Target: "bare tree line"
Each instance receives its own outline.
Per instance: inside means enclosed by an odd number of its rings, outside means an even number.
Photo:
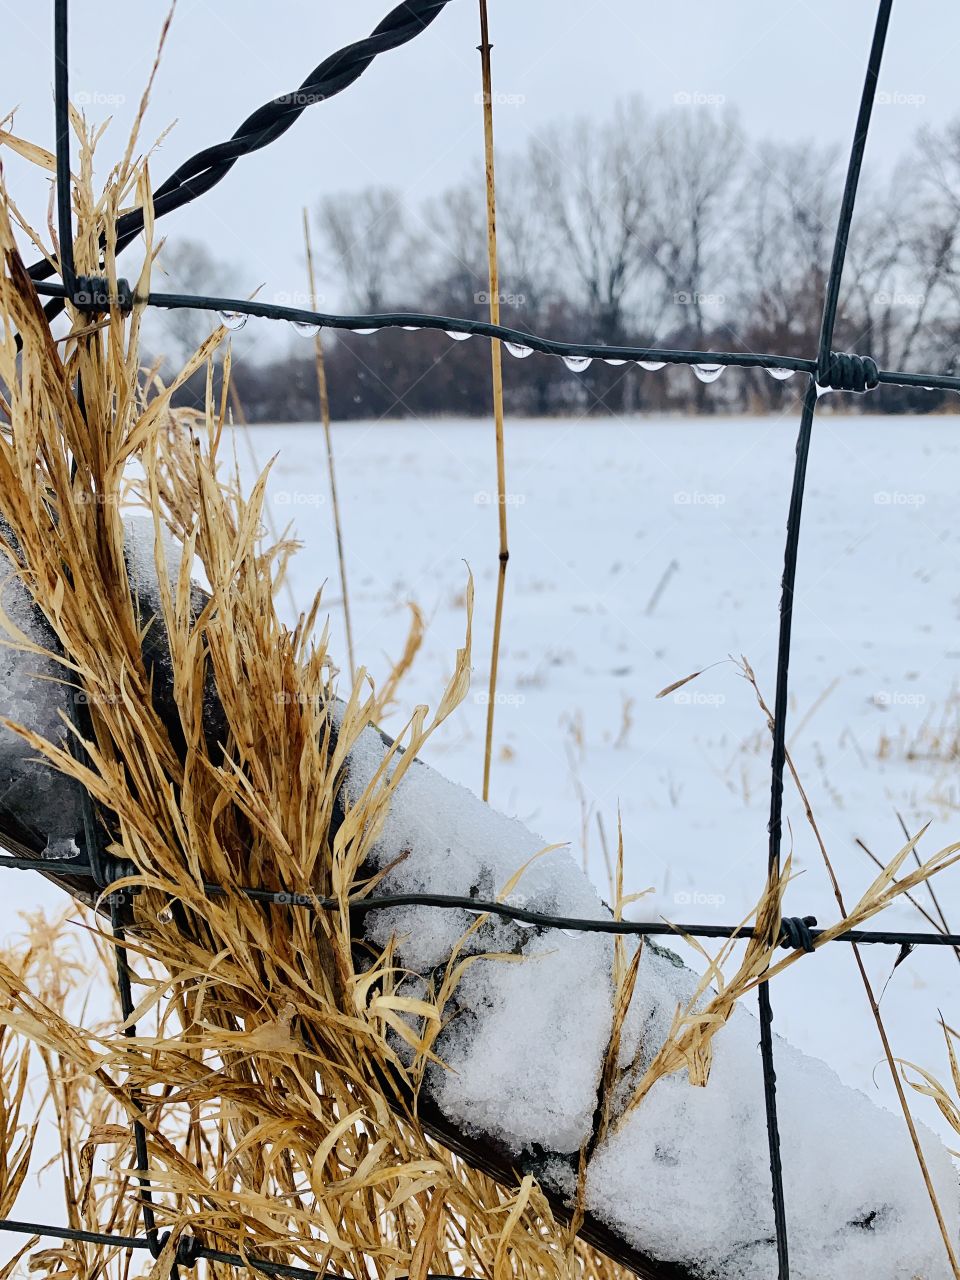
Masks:
[[[746,137],[733,110],[682,104],[659,114],[635,100],[618,105],[608,121],[559,124],[535,136],[523,151],[498,158],[503,321],[563,339],[810,355],[815,350],[842,184],[842,159],[837,150],[814,143],[781,144]],[[873,356],[881,366],[954,373],[960,348],[960,124],[959,120],[941,130],[920,130],[910,153],[886,174],[865,179],[851,236],[836,345]],[[328,274],[344,307],[365,312],[403,309],[482,317],[487,311],[483,185],[471,179],[419,204],[381,187],[323,197],[314,210]],[[453,343],[442,334],[331,335],[328,356],[332,409],[338,418],[485,413],[490,409],[486,342]],[[639,411],[765,411],[784,403],[792,392],[760,370],[728,370],[721,382],[706,388],[686,369],[654,373],[595,364],[576,376],[558,360],[536,355],[507,365],[508,406],[513,413],[534,415]],[[237,376],[251,420],[314,420],[317,407],[310,354],[294,346],[287,357],[244,365]],[[183,287],[209,288],[218,264],[189,244],[168,250],[168,269]],[[950,404],[951,396],[888,388],[869,398],[871,410],[922,411]],[[166,336],[176,346],[189,346],[195,321],[181,318]]]

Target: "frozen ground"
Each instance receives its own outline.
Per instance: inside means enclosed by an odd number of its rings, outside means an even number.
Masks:
[[[622,811],[629,888],[656,890],[645,909],[681,921],[738,922],[761,891],[766,861],[769,743],[753,692],[726,657],[745,654],[772,701],[783,539],[798,415],[781,418],[509,422],[507,441],[510,559],[497,713],[492,802],[552,841],[570,841],[601,888],[607,883],[597,817],[615,846],[617,807]],[[960,532],[955,517],[960,418],[844,418],[820,416],[810,466],[795,622],[790,745],[850,903],[877,873],[856,838],[887,861],[903,844],[897,811],[912,829],[932,819],[921,853],[960,839],[960,693]],[[426,754],[446,775],[479,790],[497,553],[494,440],[487,423],[439,421],[355,424],[334,429],[357,654],[380,676],[402,647],[411,599],[424,609],[429,630],[393,725],[419,700],[436,701],[463,635],[466,563],[476,576],[474,692]],[[784,974],[774,992],[777,1031],[834,1065],[845,1081],[896,1105],[851,952],[839,944]],[[304,543],[284,604],[302,606],[325,578],[330,601],[340,598],[320,428],[258,428],[237,445],[243,470],[253,475],[249,446],[263,465],[278,450],[271,487],[273,519],[293,522]],[[951,951],[927,949],[913,954],[894,974],[882,1002],[896,1054],[946,1072],[936,1011],[958,1023],[957,962]],[[835,920],[836,906],[802,810],[788,788],[786,845],[802,873],[788,891],[787,911]],[[939,883],[940,902],[952,927],[960,930],[960,872]],[[879,991],[889,975],[895,953],[879,947],[864,954]],[[721,664],[669,698],[655,700],[660,688],[712,662]],[[892,927],[929,928],[909,903],[887,914]],[[345,656],[339,607],[332,605],[333,648]],[[651,615],[648,604],[672,560],[677,566]],[[920,1104],[920,1115],[936,1127],[934,1107]]]
[[[654,887],[643,911],[682,921],[737,922],[762,890],[766,858],[769,740],[752,691],[726,656],[745,654],[772,699],[782,550],[797,414],[780,419],[508,423],[507,451],[511,558],[504,626],[492,801],[552,841],[569,841],[602,889],[606,881],[598,821],[614,846],[618,805],[622,812],[629,890]],[[960,418],[831,418],[818,420],[811,460],[795,622],[791,747],[850,903],[876,875],[856,837],[886,861],[902,844],[897,811],[911,828],[932,819],[921,853],[960,839],[960,797],[954,755],[960,741],[960,581],[955,500]],[[479,790],[497,550],[494,444],[490,425],[470,422],[407,422],[337,427],[335,437],[357,653],[379,679],[403,646],[411,599],[425,611],[427,642],[404,686],[394,729],[418,700],[436,702],[463,636],[466,563],[476,576],[475,691],[431,745],[426,757],[449,777]],[[845,1081],[891,1104],[892,1092],[851,953],[841,943],[795,966],[773,989],[777,1031],[834,1067]],[[292,612],[326,579],[335,652],[346,666],[322,433],[317,426],[255,428],[237,443],[245,477],[277,451],[270,506],[278,528],[292,520],[304,544],[282,604]],[[891,979],[882,1004],[896,1054],[947,1075],[936,1012],[958,1024],[957,961],[951,951],[914,952]],[[834,920],[836,907],[801,809],[788,787],[786,844],[802,874],[788,891],[787,911]],[[15,876],[6,902],[61,904],[56,890]],[[960,880],[955,871],[938,887],[951,926],[960,930]],[[894,954],[880,947],[864,954],[879,991],[889,975]],[[720,663],[671,697],[655,699],[662,687],[712,663]],[[891,926],[928,928],[907,903],[888,915]],[[649,601],[672,562],[677,565],[652,612]],[[936,1110],[918,1099],[918,1115],[937,1128]],[[8,905],[3,932],[15,929]]]

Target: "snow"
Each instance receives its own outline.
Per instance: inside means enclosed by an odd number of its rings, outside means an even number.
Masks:
[[[475,692],[424,752],[450,781],[416,765],[403,783],[377,849],[382,866],[431,815],[426,837],[385,879],[383,891],[423,888],[492,897],[530,857],[558,839],[573,846],[533,861],[515,892],[536,908],[596,915],[607,892],[597,817],[612,848],[622,810],[628,890],[656,887],[635,914],[734,923],[757,901],[765,866],[769,740],[752,691],[725,658],[746,653],[769,700],[772,695],[783,537],[796,431],[795,411],[779,419],[508,423],[507,454],[511,546],[493,772],[493,804],[523,822],[486,812],[458,784],[479,787],[496,560],[493,435],[488,423],[355,424],[334,430],[357,653],[380,679],[402,648],[410,597],[427,612],[428,640],[403,690],[394,728],[416,703],[437,698],[463,635],[464,559],[477,577]],[[911,830],[932,819],[921,854],[957,838],[958,794],[951,748],[958,715],[956,466],[960,445],[955,419],[830,418],[818,417],[809,477],[794,633],[790,745],[850,902],[876,875],[856,837],[886,861],[902,843],[897,811]],[[795,1275],[948,1275],[851,954],[840,943],[797,964],[774,985],[775,1028],[811,1056],[777,1041],[777,1068]],[[541,1173],[570,1194],[569,1154],[589,1128],[609,1021],[609,941],[536,931],[491,919],[471,946],[523,955],[523,960],[476,960],[457,993],[464,1010],[445,1029],[442,1050],[453,1070],[428,1077],[445,1112],[521,1151],[547,1143]],[[725,1256],[724,1276],[771,1275],[769,1184],[755,1017],[742,1009],[718,1038],[711,1086],[694,1091],[678,1076],[659,1083],[636,1114],[596,1152],[587,1186],[591,1207],[632,1239],[653,1251],[687,1247],[693,1260]],[[337,656],[344,653],[320,429],[302,426],[249,431],[247,439],[263,462],[280,448],[269,491],[276,525],[292,520],[306,543],[281,602],[291,617],[326,576]],[[956,1023],[956,960],[947,949],[923,949],[896,969],[882,1004],[895,1053],[947,1076],[936,1011]],[[691,979],[651,947],[644,954],[620,1065],[639,1047],[643,1068]],[[445,959],[473,916],[423,910],[369,917],[371,936],[381,943],[397,928],[400,958],[419,981]],[[837,909],[799,803],[787,788],[785,842],[802,874],[787,892],[787,911],[833,920]],[[366,734],[346,785],[356,795],[379,761],[380,739]],[[926,1148],[956,1228],[956,1174],[931,1138]],[[892,972],[888,948],[863,952],[878,993]],[[907,902],[884,915],[890,927],[929,928]],[[957,872],[940,881],[939,900],[957,928]],[[713,662],[721,664],[659,703],[658,689]],[[911,1094],[916,1114],[957,1145],[931,1104]],[[59,896],[33,880],[12,885],[24,903]],[[671,560],[679,565],[652,613],[646,607]],[[844,1225],[877,1209],[873,1231]]]
[[[125,543],[125,559],[129,582],[134,593],[141,602],[158,614],[161,610],[161,598],[157,574],[156,528],[152,516],[132,513],[124,517]],[[166,525],[161,523],[160,530],[162,554],[171,594],[175,601],[183,549],[182,544],[172,535]]]
[[[713,1069],[706,1089],[691,1088],[683,1072],[660,1080],[619,1132],[599,1147],[588,1174],[587,1207],[653,1256],[686,1260],[704,1274],[747,1280],[763,1280],[777,1274],[757,1019],[741,1008],[716,1038]],[[911,1143],[902,1119],[880,1109],[862,1094],[844,1087],[830,1068],[777,1039],[775,1053],[792,1276],[841,1280],[849,1276],[949,1278],[950,1273]],[[937,1137],[921,1128],[924,1149],[947,1220],[956,1224],[958,1211],[957,1173]],[[870,1230],[851,1224],[872,1221]]]
[[[649,944],[644,951],[620,1050],[613,1128],[588,1165],[587,1206],[645,1254],[689,1265],[697,1274],[765,1280],[775,1262],[758,1021],[740,1008],[715,1038],[715,1063],[707,1088],[693,1089],[682,1071],[658,1081],[639,1109],[623,1117],[632,1090],[667,1035],[676,1005],[686,1006],[696,993],[696,976],[667,951]],[[613,940],[599,935],[578,935],[493,921],[480,928],[465,950],[509,953],[474,960],[457,987],[435,1050],[445,1065],[430,1067],[426,1086],[445,1116],[467,1132],[491,1138],[536,1168],[543,1152],[570,1158],[537,1169],[553,1189],[568,1196],[571,1164],[592,1133],[601,1070],[611,1031]],[[842,1280],[860,1269],[880,1279],[903,1276],[908,1265],[928,1280],[947,1275],[929,1203],[902,1120],[844,1085],[829,1068],[780,1040],[776,1054],[788,1202],[799,1243],[793,1254],[797,1279]],[[374,851],[374,864],[389,867],[380,891],[495,896],[543,842],[422,763],[401,780]],[[373,916],[367,934],[383,945],[395,932],[399,962],[418,972],[415,989],[448,959],[471,921],[469,913],[393,907]],[[567,852],[536,860],[519,883],[526,906],[552,914],[599,916],[603,910],[595,890]],[[387,752],[380,735],[368,730],[351,756],[345,786],[347,803],[359,799]],[[921,1129],[941,1204],[954,1224],[960,1213],[958,1174],[936,1135]]]
[[[547,854],[519,884],[528,896],[538,866],[563,878],[583,859],[602,893],[607,892],[596,817],[613,845],[618,805],[623,814],[628,889],[657,888],[636,914],[735,922],[757,901],[765,868],[769,742],[754,694],[726,657],[746,653],[769,700],[772,696],[783,538],[797,427],[794,412],[779,419],[508,423],[508,498],[511,544],[493,776],[493,803],[544,834],[478,838],[469,803],[438,782],[439,804],[419,769],[409,775],[411,814],[382,833],[382,860],[404,845],[404,824],[440,812],[455,838],[432,817],[423,852],[400,863],[383,885],[468,893],[474,885],[460,843],[471,839],[473,865],[492,868],[494,888],[549,839],[573,841],[571,855]],[[956,839],[956,786],[951,777],[950,730],[956,721],[956,545],[951,475],[959,451],[955,419],[843,419],[821,415],[815,432],[801,555],[793,666],[790,742],[849,901],[876,875],[855,837],[887,860],[903,842],[896,811],[912,830],[933,819],[922,853]],[[849,951],[840,945],[801,962],[774,988],[775,1025],[811,1055],[776,1042],[795,1275],[947,1275],[938,1236]],[[464,558],[477,577],[475,688],[483,691],[497,572],[493,437],[488,423],[408,422],[335,428],[356,645],[363,658],[401,652],[407,599],[416,599],[429,617],[428,640],[407,684],[398,719],[441,688],[463,631]],[[718,1037],[712,1085],[700,1092],[678,1077],[660,1082],[635,1116],[597,1152],[587,1185],[591,1207],[640,1245],[675,1257],[679,1240],[691,1259],[723,1260],[723,1275],[770,1275],[772,1223],[756,1018],[745,1008]],[[440,1050],[454,1070],[428,1078],[446,1113],[520,1151],[544,1139],[569,1153],[588,1126],[609,1013],[606,943],[581,959],[574,940],[496,922],[483,943],[525,953],[523,963],[481,959],[469,971]],[[289,609],[305,603],[323,565],[338,651],[338,593],[320,433],[306,426],[249,433],[260,458],[282,450],[270,487],[278,526],[292,517],[309,550],[293,567]],[[896,970],[882,1001],[895,1052],[946,1074],[936,1010],[955,1008],[955,958],[927,949]],[[644,1028],[640,1067],[649,1059],[690,979],[651,949],[644,955],[630,1029]],[[834,920],[837,908],[801,808],[788,790],[786,844],[801,875],[788,892],[787,911]],[[478,691],[428,747],[424,757],[456,782],[479,785],[486,697]],[[465,914],[432,921],[425,910],[370,922],[380,943],[398,928],[402,962],[425,974],[465,929]],[[954,1230],[957,1222],[956,1172],[929,1132],[924,1142]],[[880,947],[863,955],[879,992],[894,958]],[[569,1195],[570,1162],[552,1155],[539,1168]],[[928,928],[906,902],[886,914],[890,927]],[[721,664],[658,703],[658,689],[713,662]],[[946,917],[956,916],[956,873],[939,885]],[[646,606],[672,559],[679,565],[651,614]],[[916,1113],[944,1133],[936,1110],[914,1097]],[[846,1225],[874,1212],[872,1231]],[[568,998],[551,999],[554,977]]]
[[[609,941],[592,934],[576,938],[537,933],[523,949],[521,962],[484,958],[468,969],[456,992],[455,1005],[463,1011],[440,1037],[436,1050],[448,1069],[432,1068],[429,1087],[444,1114],[467,1131],[494,1137],[514,1153],[540,1148],[561,1154],[573,1153],[590,1138],[596,1101],[599,1071],[610,1030]]]
[[[757,902],[766,868],[770,741],[753,693],[726,658],[745,653],[768,700],[772,700],[784,534],[799,410],[795,403],[781,418],[507,421],[510,548],[491,791],[492,803],[550,841],[568,841],[604,897],[608,892],[597,815],[614,850],[618,806],[623,816],[627,890],[655,889],[636,915],[719,923],[739,921]],[[912,831],[932,820],[919,852],[928,855],[958,835],[956,762],[921,758],[907,749],[925,723],[960,726],[960,659],[955,476],[960,460],[960,425],[956,418],[831,417],[829,396],[817,417],[807,487],[791,669],[790,744],[849,903],[857,898],[877,872],[855,838],[886,860],[903,844],[897,810]],[[466,560],[476,582],[474,691],[428,745],[423,757],[451,780],[478,791],[482,778],[485,695],[497,567],[494,439],[489,422],[409,421],[333,427],[357,653],[380,680],[404,644],[410,598],[424,609],[428,635],[385,730],[396,732],[417,702],[435,702],[463,639]],[[894,1111],[898,1106],[851,953],[837,945],[805,960],[779,979],[774,994],[775,1030]],[[290,617],[325,580],[334,655],[345,654],[322,432],[316,425],[254,429],[237,442],[248,485],[256,471],[246,460],[249,445],[263,466],[279,450],[268,488],[276,527],[292,523],[305,544],[279,602]],[[946,949],[914,952],[889,981],[882,1006],[896,1054],[948,1074],[937,1010],[956,1011],[956,958]],[[832,921],[838,909],[801,806],[787,785],[784,843],[799,874],[787,892],[786,911]],[[960,870],[940,880],[939,897],[952,928],[960,929]],[[878,994],[892,972],[889,948],[861,952]],[[928,923],[905,901],[882,918],[893,928],[927,929]],[[721,664],[659,702],[655,692],[714,661]],[[646,606],[672,559],[679,564],[651,617]],[[919,1115],[949,1137],[936,1111],[918,1099]]]
[[[527,867],[518,888],[508,895],[512,905],[543,912],[602,918],[605,913],[597,893],[566,851],[546,852],[547,844],[517,821],[493,811],[466,788],[445,779],[438,772],[416,763],[397,789],[372,857],[377,868],[387,866],[415,847],[415,855],[404,858],[380,883],[383,893],[429,892],[489,899],[496,898],[520,869]],[[401,962],[417,969],[431,968],[445,961],[471,920],[469,913],[405,908],[404,924],[412,925],[406,911],[415,910],[417,926],[401,930],[397,954]],[[345,800],[355,803],[373,778],[387,751],[379,733],[364,731],[351,753],[345,785]],[[526,934],[523,926],[509,920],[489,921],[479,936],[482,950],[508,948]],[[384,942],[399,926],[396,909],[370,913],[367,926],[373,939]]]
[[[597,1069],[610,1034],[612,940],[599,935],[568,936],[531,930],[513,921],[489,917],[469,940],[463,954],[497,952],[523,954],[524,964],[479,959],[467,971],[456,992],[462,1014],[443,1038],[441,1056],[451,1070],[433,1072],[433,1091],[445,1114],[468,1130],[493,1135],[516,1153],[533,1142],[562,1153],[576,1150],[589,1135],[595,1103]],[[379,868],[400,860],[377,887],[384,894],[430,892],[492,900],[501,895],[520,868],[527,867],[518,886],[508,896],[511,904],[544,913],[602,918],[605,913],[596,891],[565,850],[541,854],[546,842],[423,764],[416,764],[399,784],[372,857]],[[367,936],[383,945],[396,933],[398,962],[424,975],[444,964],[474,919],[470,912],[411,907],[382,910],[367,916]],[[369,729],[351,753],[345,785],[346,803],[358,801],[387,752],[381,737]],[[591,995],[580,1007],[575,1030],[576,1052],[570,1052],[569,991],[582,985]],[[558,1054],[566,1057],[566,1069],[557,1071]]]

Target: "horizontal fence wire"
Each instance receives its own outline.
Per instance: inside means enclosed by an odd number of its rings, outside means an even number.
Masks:
[[[484,321],[413,312],[340,316],[254,300],[160,292],[137,299],[123,280],[112,296],[107,280],[75,277],[70,206],[67,0],[55,0],[55,106],[57,129],[57,208],[60,236],[59,283],[47,283],[59,264],[45,259],[28,271],[38,295],[49,298],[46,313],[52,319],[69,302],[80,312],[128,311],[135,305],[216,312],[232,328],[249,316],[347,332],[370,332],[392,329],[435,331],[499,341],[518,357],[535,352],[570,360],[573,372],[584,372],[582,361],[632,362],[652,370],[667,365],[757,368],[806,376],[785,550],[773,728],[768,865],[773,872],[779,869],[792,621],[805,476],[818,397],[823,390],[863,392],[884,384],[960,392],[960,376],[879,369],[870,357],[835,353],[832,347],[844,263],[875,92],[893,1],[880,0],[848,167],[825,296],[817,357],[807,358],[750,352],[726,352],[562,342],[514,327]],[[324,59],[295,92],[273,100],[248,116],[229,141],[204,149],[182,164],[154,193],[154,215],[159,217],[190,202],[221,181],[241,157],[260,149],[285,133],[306,109],[352,85],[381,53],[406,45],[432,23],[451,0],[407,0],[389,13],[370,36]],[[504,902],[440,894],[397,894],[340,900],[303,892],[203,883],[198,887],[211,898],[234,894],[262,903],[363,916],[372,911],[410,906],[464,911],[572,933],[746,939],[756,936],[753,927],[560,917]],[[113,865],[112,884],[100,849],[87,849],[89,864],[24,856],[0,857],[0,868],[30,870],[94,882],[100,901],[109,901],[119,952],[124,952],[121,907],[137,889],[137,868]],[[761,1040],[779,1280],[789,1280],[789,1257],[778,1126],[769,984],[760,984]],[[143,1126],[134,1120],[147,1239],[0,1220],[0,1230],[159,1252],[163,1243],[156,1230],[150,1197]],[[175,1265],[191,1267],[201,1258],[302,1280],[342,1280],[333,1274],[212,1250],[190,1236],[178,1242]],[[901,946],[960,946],[960,934],[851,929],[827,941]],[[783,919],[778,936],[765,935],[784,946],[809,951],[825,933],[811,916]],[[118,253],[143,231],[144,214],[139,208],[122,216],[115,227]],[[118,957],[118,982],[125,1015],[133,1008],[125,955]]]
[[[82,309],[107,311],[111,303],[126,311],[135,303],[166,310],[198,310],[215,312],[235,324],[234,317],[252,317],[335,330],[367,334],[390,329],[441,331],[451,334],[485,337],[501,342],[522,356],[535,352],[565,358],[624,363],[755,368],[813,375],[822,389],[850,390],[842,382],[843,367],[836,369],[836,360],[821,367],[816,359],[775,354],[681,349],[656,346],[638,346],[559,341],[518,328],[474,319],[416,312],[397,312],[348,315],[322,312],[256,300],[150,291],[144,299],[120,293],[93,308],[81,299]],[[960,392],[960,375],[877,369],[874,385],[890,385]],[[77,301],[60,283],[37,283],[37,294],[59,300]]]
[[[207,897],[238,896],[269,905],[302,908],[327,913],[346,911],[353,918],[360,918],[375,911],[411,907],[466,911],[476,916],[491,915],[548,930],[621,936],[648,937],[665,936],[747,940],[759,935],[751,925],[694,924],[666,921],[638,921],[568,917],[541,912],[505,901],[489,900],[463,895],[427,893],[390,894],[342,900],[299,890],[279,890],[248,886],[226,886],[205,882],[198,886]],[[873,944],[905,947],[926,946],[960,947],[960,935],[945,932],[850,929],[829,940],[860,944]],[[0,869],[38,871],[63,877],[93,878],[92,866],[53,859],[0,857]],[[100,895],[104,901],[128,897],[142,886],[126,882],[139,873],[131,871],[130,876],[104,886]],[[829,930],[817,927],[812,917],[804,917],[803,936],[816,943]],[[795,945],[789,924],[782,937],[783,946]],[[151,884],[147,887],[163,892],[161,885]]]
[[[704,364],[761,368],[818,374],[821,386],[830,387],[828,354],[822,351],[813,359],[744,352],[692,351],[661,347],[610,346],[586,342],[561,342],[516,328],[477,320],[411,312],[376,315],[334,315],[248,299],[151,292],[146,305],[164,309],[208,310],[349,331],[397,328],[432,330],[497,339],[510,346],[562,357],[691,365]],[[403,46],[425,30],[452,0],[406,0],[385,17],[369,38],[348,45],[320,63],[294,92],[275,98],[247,117],[229,141],[203,149],[181,164],[154,192],[153,211],[155,219],[194,200],[220,182],[242,156],[255,152],[284,134],[309,106],[323,102],[354,83],[381,53]],[[63,233],[69,222],[69,153],[66,57],[57,56],[57,107],[58,213],[61,235],[61,284],[41,284],[56,273],[56,265],[45,258],[28,268],[39,294],[49,297],[57,313],[67,300],[76,301],[71,238]],[[935,390],[960,391],[960,375],[878,370],[878,383]],[[136,209],[122,216],[116,223],[116,253],[127,247],[143,228],[143,210]],[[835,313],[843,256],[837,272],[832,271],[826,291]],[[847,211],[845,191],[841,221]],[[867,135],[858,128],[857,141]]]
[[[252,1254],[243,1255],[219,1250],[203,1245],[196,1237],[184,1236],[179,1241],[174,1255],[179,1265],[189,1267],[202,1260],[255,1270],[263,1274],[291,1278],[295,1280],[350,1280],[338,1273],[271,1261]],[[0,1220],[0,1231],[133,1250],[152,1250],[151,1242],[147,1238],[49,1225],[10,1219]],[[455,1277],[440,1273],[428,1273],[424,1280],[464,1280],[464,1277]],[[401,1276],[396,1280],[407,1280]]]

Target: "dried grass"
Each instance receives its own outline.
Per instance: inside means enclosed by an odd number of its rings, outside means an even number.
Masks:
[[[418,706],[359,802],[338,822],[334,805],[344,764],[361,731],[378,719],[419,643],[419,615],[397,669],[378,692],[360,667],[332,721],[334,663],[318,625],[320,598],[291,631],[279,621],[274,598],[291,545],[262,545],[265,473],[247,498],[220,465],[231,366],[215,396],[211,356],[226,334],[218,328],[170,386],[139,368],[140,307],[99,324],[70,311],[70,337],[55,340],[14,243],[16,209],[0,185],[0,507],[21,572],[64,652],[64,679],[84,690],[91,728],[80,758],[19,729],[41,755],[81,783],[111,817],[110,854],[134,863],[139,887],[128,944],[136,976],[135,1036],[113,1007],[93,1026],[77,1002],[85,975],[62,928],[35,920],[25,949],[0,959],[0,1217],[11,1213],[33,1152],[37,1114],[47,1107],[56,1119],[68,1225],[139,1233],[128,1125],[142,1114],[158,1217],[176,1236],[186,1226],[216,1248],[381,1280],[432,1273],[617,1280],[622,1271],[573,1235],[583,1219],[584,1152],[573,1224],[560,1223],[533,1178],[508,1187],[469,1167],[423,1132],[415,1106],[451,994],[470,959],[457,948],[435,990],[411,1000],[392,951],[357,950],[347,903],[372,888],[364,870],[397,785],[427,740],[465,695],[469,683],[472,588],[468,586],[466,640],[434,714]],[[633,1092],[632,1111],[661,1076],[686,1067],[693,1085],[707,1084],[714,1036],[741,998],[798,958],[772,962],[788,868],[770,878],[756,913],[757,934],[728,978],[734,940],[711,958],[695,1001],[677,1012],[670,1037]],[[141,643],[152,620],[139,616],[125,568],[123,512],[136,501],[152,515],[183,750],[154,708]],[[98,198],[92,192],[94,134],[75,117],[80,144],[75,196],[77,270],[100,274],[99,241],[106,234],[105,271],[116,282],[111,229],[120,210],[135,201],[150,209],[149,177],[131,145]],[[155,1265],[97,1245],[67,1243],[32,1253],[36,1274],[102,1277],[170,1274],[170,1251]],[[854,909],[817,942],[821,945],[960,858],[953,845],[897,881],[914,839],[883,871]],[[599,1135],[613,1123],[608,1103],[638,960],[617,940],[614,1026],[599,1099]],[[230,887],[240,884],[336,897],[341,909],[322,913],[254,903]],[[87,924],[100,1003],[113,988],[113,941],[92,916]],[[209,387],[204,412],[173,410],[176,388],[206,366]],[[224,710],[226,741],[208,743],[202,717],[212,680]],[[165,525],[185,546],[178,582],[168,587],[160,535]],[[154,242],[149,215],[137,296],[147,291]],[[4,131],[0,140],[47,167],[50,158]],[[203,578],[211,595],[199,615],[191,605],[191,578]],[[29,1101],[30,1061],[43,1068],[42,1096]],[[614,911],[626,905],[619,858]],[[0,1280],[23,1269],[20,1255],[0,1269]],[[203,883],[226,885],[226,896],[209,898]],[[413,1051],[408,1062],[397,1053],[395,1035]],[[173,898],[187,927],[170,917]]]
[[[903,1061],[899,1063],[904,1079],[916,1093],[932,1099],[941,1115],[953,1131],[960,1137],[960,1061],[956,1047],[960,1040],[960,1033],[952,1027],[941,1017],[940,1025],[944,1038],[950,1071],[950,1086],[946,1085],[927,1069],[912,1062]],[[911,1071],[916,1073],[917,1078],[911,1079],[909,1075]],[[960,1157],[960,1152],[954,1151],[954,1155]]]
[[[137,1035],[125,1035],[116,1008],[96,1027],[71,1002],[66,976],[81,976],[59,931],[38,924],[25,952],[0,959],[0,1059],[4,1088],[0,1117],[0,1214],[10,1214],[30,1160],[35,1116],[24,1112],[30,1045],[46,1070],[43,1106],[56,1116],[69,1225],[140,1234],[128,1126],[141,1105],[158,1220],[177,1236],[185,1224],[212,1247],[366,1277],[466,1272],[482,1277],[583,1275],[615,1280],[620,1270],[573,1237],[532,1179],[502,1187],[428,1138],[416,1118],[416,1099],[447,1000],[466,961],[453,959],[441,988],[416,1002],[407,997],[392,952],[357,955],[346,903],[371,888],[363,872],[393,793],[416,754],[469,687],[471,587],[467,589],[467,637],[435,713],[418,706],[375,779],[341,824],[334,821],[334,799],[350,748],[397,688],[392,677],[379,693],[361,669],[332,724],[334,666],[317,623],[319,600],[291,631],[279,622],[273,596],[290,545],[261,546],[265,474],[246,498],[220,464],[228,390],[215,397],[210,357],[225,335],[217,329],[171,385],[139,370],[140,308],[95,325],[70,311],[71,336],[55,340],[16,248],[12,202],[0,191],[0,385],[0,506],[26,582],[62,646],[64,679],[84,690],[92,725],[82,758],[19,730],[54,766],[81,782],[111,819],[109,852],[139,869],[128,947],[135,976]],[[149,624],[132,600],[124,559],[123,510],[138,501],[152,513],[183,752],[154,708],[140,643]],[[106,272],[116,279],[110,229],[121,207],[151,201],[147,170],[128,153],[97,199],[91,187],[94,135],[75,117],[81,147],[75,200],[77,271],[98,273],[98,237],[106,231]],[[169,1274],[170,1251],[156,1264],[89,1244],[67,1243],[32,1254],[36,1273],[94,1277]],[[255,904],[237,892],[209,899],[203,881],[333,895],[343,906],[330,913]],[[205,412],[186,414],[170,407],[177,386],[206,365],[209,385]],[[113,942],[91,917],[100,1007],[113,986]],[[208,744],[202,716],[212,678],[229,728],[224,744]],[[159,534],[166,525],[186,548],[178,581],[169,589]],[[147,290],[154,232],[148,216],[138,297]],[[190,578],[204,579],[211,597],[198,617],[191,607]],[[417,646],[417,614],[397,679]],[[411,1063],[400,1061],[394,1033],[414,1049]],[[171,920],[170,899],[185,912],[186,930]]]

